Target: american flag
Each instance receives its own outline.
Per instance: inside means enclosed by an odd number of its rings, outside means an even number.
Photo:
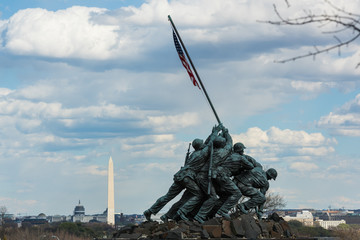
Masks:
[[[196,79],[193,74],[189,64],[188,63],[186,59],[180,44],[176,35],[174,31],[173,32],[173,37],[176,50],[177,50],[178,54],[183,66],[184,66],[187,71],[190,78],[193,83],[193,85],[199,87],[197,88],[201,89]]]

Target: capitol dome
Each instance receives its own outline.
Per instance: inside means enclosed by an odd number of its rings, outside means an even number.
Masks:
[[[44,213],[40,213],[37,217],[37,219],[46,219],[46,215]]]
[[[85,215],[85,210],[84,206],[81,205],[80,201],[79,199],[79,204],[75,207],[74,211],[74,215]]]

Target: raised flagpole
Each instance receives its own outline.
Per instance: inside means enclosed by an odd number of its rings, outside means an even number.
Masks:
[[[191,59],[183,42],[172,20],[170,16],[169,14],[168,17],[174,31],[178,38],[183,49],[193,69],[198,80],[205,95],[215,116],[219,124],[221,124],[221,122],[211,101],[203,84],[199,75],[198,74],[196,69]]]

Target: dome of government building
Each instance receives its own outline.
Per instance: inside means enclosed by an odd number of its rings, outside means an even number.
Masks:
[[[79,203],[76,207],[75,205],[74,214],[75,215],[85,215],[85,210],[84,206],[81,205],[80,201],[79,199]]]

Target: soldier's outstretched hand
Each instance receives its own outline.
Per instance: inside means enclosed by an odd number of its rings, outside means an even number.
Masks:
[[[213,133],[217,133],[220,132],[221,129],[219,124],[218,126],[215,125],[212,130]]]

